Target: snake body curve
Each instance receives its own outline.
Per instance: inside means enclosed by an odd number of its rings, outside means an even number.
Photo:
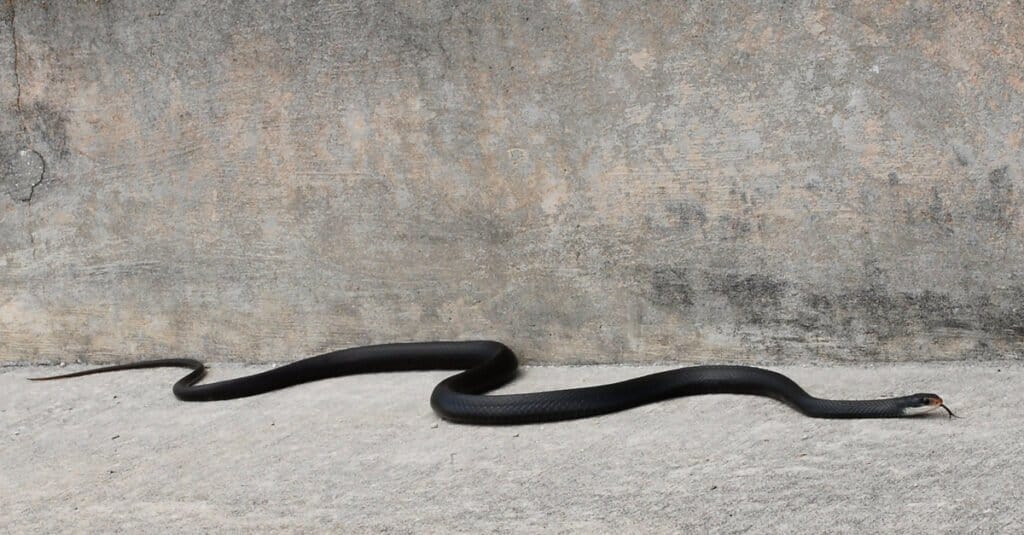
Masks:
[[[205,375],[206,365],[195,359],[160,359],[98,368],[36,380],[57,379],[123,370],[160,367],[185,367],[194,370],[173,385],[174,396],[185,401],[214,401],[252,396],[303,383],[334,377],[366,373],[437,370],[465,370],[438,383],[431,395],[431,406],[443,419],[464,424],[495,425],[525,424],[584,418],[623,410],[675,397],[719,393],[759,395],[782,401],[807,416],[822,418],[893,418],[945,406],[936,394],[921,394],[874,400],[833,400],[814,397],[786,376],[769,370],[746,366],[707,365],[681,368],[603,385],[532,393],[490,395],[486,393],[512,381],[517,373],[518,361],[513,351],[499,341],[473,341],[398,343],[355,347],[322,354],[249,376],[205,384],[197,384]]]

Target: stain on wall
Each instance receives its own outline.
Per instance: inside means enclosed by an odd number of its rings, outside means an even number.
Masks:
[[[1024,271],[1020,192],[1024,176],[1024,11],[1014,2],[885,4],[717,4],[523,3],[502,7],[446,2],[263,4],[245,2],[12,2],[0,6],[0,310],[0,361],[116,361],[159,356],[196,356],[216,360],[279,361],[350,345],[391,341],[487,337],[505,340],[531,362],[851,361],[1019,358],[1024,352]]]

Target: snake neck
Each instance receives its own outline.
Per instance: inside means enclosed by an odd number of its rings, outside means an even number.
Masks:
[[[906,404],[903,398],[895,398],[872,400],[834,400],[815,398],[808,395],[806,399],[796,400],[792,403],[799,411],[808,416],[819,418],[892,418],[906,415]]]

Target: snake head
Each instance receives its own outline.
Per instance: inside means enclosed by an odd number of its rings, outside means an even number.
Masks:
[[[945,405],[941,397],[935,394],[929,393],[920,393],[905,397],[904,415],[918,415],[927,413],[939,408],[945,409],[951,418],[956,415]]]

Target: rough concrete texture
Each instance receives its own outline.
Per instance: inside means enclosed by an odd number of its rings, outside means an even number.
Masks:
[[[901,360],[1020,357],[1024,348],[1024,177],[1024,9],[1019,1],[878,3],[870,2],[573,3],[325,2],[34,2],[6,0],[0,30],[0,149],[5,163],[0,200],[0,359],[5,361],[110,360],[162,355],[209,355],[228,360],[275,360],[368,342],[493,337],[516,344],[531,362],[651,362],[693,355],[716,360]]]
[[[1019,461],[1024,450],[1024,404],[1019,393],[1024,367],[1018,364],[895,364],[831,367],[777,367],[816,393],[861,398],[934,390],[964,417],[845,421],[807,419],[774,400],[741,396],[708,396],[680,399],[588,420],[518,427],[480,428],[439,421],[428,406],[429,390],[448,373],[384,374],[339,378],[231,402],[188,404],[172,398],[169,384],[184,372],[163,370],[88,377],[60,383],[27,383],[26,377],[55,372],[53,367],[9,368],[0,373],[5,402],[0,408],[0,524],[12,532],[165,533],[169,532],[522,533],[1019,533],[1024,531],[1024,477]],[[590,366],[529,368],[507,391],[529,391],[611,382],[667,368]],[[212,378],[239,376],[262,368],[215,365]]]

